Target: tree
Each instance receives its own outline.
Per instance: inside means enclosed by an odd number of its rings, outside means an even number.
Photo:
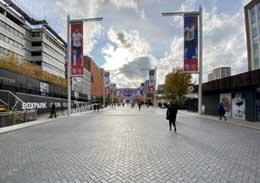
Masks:
[[[191,82],[192,77],[191,74],[182,73],[184,72],[180,69],[174,69],[173,71],[166,76],[164,89],[164,93],[169,100],[176,101],[176,99],[182,98],[186,93],[187,95],[187,89],[189,85]]]

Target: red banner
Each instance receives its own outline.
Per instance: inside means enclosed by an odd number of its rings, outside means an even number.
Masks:
[[[84,63],[83,56],[83,23],[71,23],[71,76],[82,76],[83,74]]]

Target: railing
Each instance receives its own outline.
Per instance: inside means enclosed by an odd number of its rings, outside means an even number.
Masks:
[[[22,110],[22,105],[23,101],[18,97],[11,92],[12,91],[4,90],[0,90],[0,95],[1,103],[2,103],[8,106],[10,111]]]
[[[0,127],[2,127],[14,125],[24,123],[31,121],[37,120],[38,115],[37,114],[37,110],[26,110],[24,111],[20,111],[2,112],[0,114]],[[90,105],[84,104],[81,103],[80,105],[72,107],[72,113],[77,113],[89,111],[94,110],[96,110],[98,105],[99,105],[99,109],[103,108],[101,107],[103,106],[99,103],[91,104]],[[65,110],[57,110],[56,113],[57,113],[57,117],[62,116],[67,114],[67,111]],[[47,113],[43,114],[42,113],[41,117],[49,117],[49,114]]]
[[[10,112],[0,113],[0,127],[2,127],[14,125],[23,123],[36,120],[37,118],[37,112],[36,110],[32,110],[30,111],[26,111],[14,112]]]
[[[50,97],[61,98],[66,99],[67,97],[67,92],[65,88],[61,89],[61,88],[57,91],[56,91],[45,93],[41,92],[39,88],[35,88],[31,89],[25,88],[22,86],[17,86],[7,85],[0,82],[0,89],[4,90],[8,90],[15,93],[16,92],[25,93],[35,95],[41,95]],[[74,94],[73,96],[72,94],[72,100],[88,101],[88,96],[85,94],[79,93],[79,98],[75,98]],[[72,92],[74,92],[73,90]]]

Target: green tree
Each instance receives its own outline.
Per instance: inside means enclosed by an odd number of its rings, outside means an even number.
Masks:
[[[192,77],[191,74],[184,73],[181,69],[174,69],[173,71],[166,76],[165,80],[164,93],[167,98],[168,99],[174,101],[181,98],[186,94],[187,94],[187,89],[189,85],[191,82]]]

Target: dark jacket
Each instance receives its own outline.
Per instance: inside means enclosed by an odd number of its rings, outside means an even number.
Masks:
[[[174,105],[170,105],[167,110],[166,117],[167,120],[175,120],[176,118],[176,117],[178,110],[177,106],[173,104]]]
[[[219,103],[221,104],[218,104],[217,110],[220,115],[221,115],[225,114],[225,110],[223,104]]]

